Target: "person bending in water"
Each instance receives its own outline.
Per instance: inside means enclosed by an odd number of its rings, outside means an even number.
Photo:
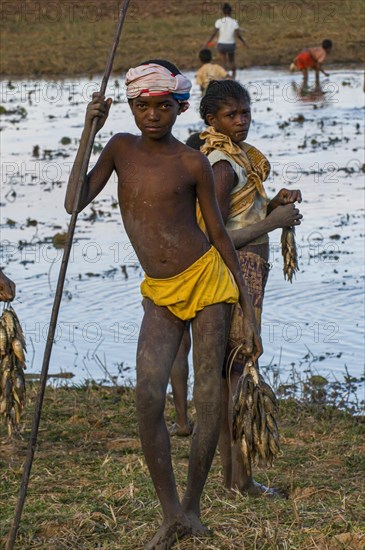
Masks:
[[[332,41],[326,38],[319,47],[313,47],[300,52],[295,58],[290,67],[290,71],[300,70],[302,71],[303,77],[302,88],[305,89],[308,87],[308,69],[315,69],[315,86],[318,91],[320,88],[319,72],[323,73],[328,78],[329,74],[325,72],[322,66],[327,56],[331,52],[332,46]]]
[[[247,352],[259,356],[262,350],[252,307],[233,245],[227,233],[217,204],[212,170],[205,156],[181,143],[172,134],[172,128],[178,115],[186,109],[191,83],[170,63],[163,60],[150,60],[128,71],[126,78],[127,96],[132,113],[141,135],[118,133],[108,142],[95,166],[85,178],[77,211],[81,211],[100,193],[115,169],[118,179],[118,196],[124,227],[146,274],[141,286],[144,310],[137,351],[137,375],[136,394],[138,423],[143,452],[163,513],[163,523],[145,549],[167,550],[181,537],[191,535],[205,535],[210,532],[200,522],[200,499],[215,451],[219,433],[220,381],[232,304],[239,300],[245,315],[245,346]],[[194,402],[197,414],[196,428],[190,451],[187,487],[180,503],[173,472],[169,437],[164,418],[166,391],[172,365],[183,336],[187,320],[191,320],[194,345],[194,369],[195,375]],[[97,131],[102,129],[112,102],[95,93],[86,113],[85,127],[67,189],[65,202],[66,210],[72,213],[80,168],[93,118],[98,117]],[[198,198],[210,240],[197,225],[196,202]]]
[[[216,191],[222,215],[235,246],[241,268],[253,302],[257,322],[260,329],[264,291],[268,275],[269,242],[267,234],[275,229],[299,225],[302,217],[293,202],[301,202],[301,194],[299,190],[282,189],[271,201],[268,200],[263,184],[270,172],[270,164],[266,158],[259,150],[245,142],[250,127],[251,117],[250,96],[246,89],[236,82],[226,80],[210,82],[200,106],[200,114],[208,126],[207,130],[201,133],[200,138],[205,141],[200,150],[207,155],[213,167]],[[221,423],[219,446],[223,466],[224,484],[227,488],[255,495],[263,494],[274,495],[275,491],[255,482],[252,472],[252,467],[245,469],[239,444],[232,445],[231,440],[232,410],[232,400],[247,357],[243,353],[238,353],[228,374],[227,365],[231,351],[239,344],[242,334],[244,314],[237,303],[234,309],[226,353],[225,365],[223,372]],[[183,360],[183,353],[180,349],[171,372],[174,398],[186,392],[182,386],[185,364]],[[182,408],[178,398],[177,416],[183,424],[173,431],[178,435],[185,435],[189,424],[187,418],[187,408]],[[189,346],[186,335],[182,346],[183,350]]]

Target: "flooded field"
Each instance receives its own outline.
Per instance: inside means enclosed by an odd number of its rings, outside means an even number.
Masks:
[[[302,189],[303,199],[301,210],[305,219],[296,232],[301,269],[292,285],[283,280],[279,230],[271,234],[271,270],[265,298],[263,322],[264,354],[261,363],[280,376],[281,381],[291,380],[293,370],[302,372],[311,365],[314,373],[341,379],[347,370],[359,379],[364,372],[363,322],[364,258],[364,169],[363,139],[364,99],[362,70],[336,70],[322,83],[325,94],[300,96],[300,76],[278,70],[250,69],[238,73],[238,80],[249,87],[253,100],[253,121],[248,140],[268,156],[273,170],[266,187],[270,196],[284,186]],[[2,165],[1,224],[1,265],[17,285],[17,297],[14,306],[24,326],[28,345],[28,373],[40,372],[48,326],[62,254],[62,235],[67,229],[69,218],[63,207],[65,188],[83,125],[85,106],[92,92],[99,88],[99,79],[70,81],[15,81],[1,85],[0,112]],[[143,274],[125,233],[118,208],[116,182],[113,178],[98,199],[79,216],[50,367],[50,373],[73,372],[73,383],[87,379],[124,381],[134,379],[136,345],[142,313],[139,289]],[[93,163],[110,136],[119,131],[137,132],[124,96],[123,80],[112,80],[108,92],[114,101],[109,120],[95,141]],[[194,85],[190,109],[178,118],[174,134],[184,142],[190,132],[203,128],[198,113],[200,91]]]

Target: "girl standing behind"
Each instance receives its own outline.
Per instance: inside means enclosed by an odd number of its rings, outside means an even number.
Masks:
[[[250,96],[246,89],[237,82],[227,80],[210,82],[200,106],[200,114],[209,127],[199,136],[206,141],[200,151],[206,154],[213,168],[217,196],[223,219],[234,243],[240,264],[254,307],[257,323],[260,331],[264,292],[269,270],[269,242],[268,233],[274,229],[299,225],[302,217],[294,203],[301,202],[301,194],[299,190],[281,189],[277,195],[270,201],[267,197],[263,183],[270,173],[270,164],[264,155],[257,149],[245,141],[249,131],[251,120]],[[239,444],[231,445],[232,400],[247,357],[240,354],[236,356],[229,374],[227,371],[227,360],[232,349],[242,342],[243,317],[241,308],[237,305],[234,309],[226,355],[226,365],[223,372],[221,422],[219,445],[223,466],[225,487],[252,494],[275,493],[254,481],[251,466],[245,469]]]

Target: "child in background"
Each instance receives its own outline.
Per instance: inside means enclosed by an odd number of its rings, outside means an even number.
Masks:
[[[208,85],[212,80],[219,80],[228,78],[228,74],[226,70],[219,65],[214,63],[211,63],[212,57],[211,51],[208,49],[202,49],[199,53],[199,58],[202,64],[196,75],[196,82],[200,87],[202,95],[203,96]]]
[[[327,56],[331,52],[332,46],[332,41],[328,39],[324,39],[320,47],[313,47],[303,51],[296,56],[290,67],[290,71],[301,70],[303,75],[303,88],[308,87],[308,69],[315,69],[315,83],[316,89],[320,89],[319,72],[323,73],[327,77],[330,75],[323,70],[322,66]]]

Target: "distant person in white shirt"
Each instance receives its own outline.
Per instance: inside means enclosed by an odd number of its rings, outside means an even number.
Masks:
[[[219,19],[215,22],[215,27],[213,33],[205,45],[210,46],[213,40],[218,33],[218,40],[217,49],[221,56],[221,61],[227,71],[232,71],[231,77],[235,79],[236,74],[235,55],[235,50],[236,46],[235,42],[237,37],[247,48],[248,45],[241,33],[238,21],[231,17],[232,12],[232,8],[229,3],[225,3],[222,8],[223,14],[223,18]]]

